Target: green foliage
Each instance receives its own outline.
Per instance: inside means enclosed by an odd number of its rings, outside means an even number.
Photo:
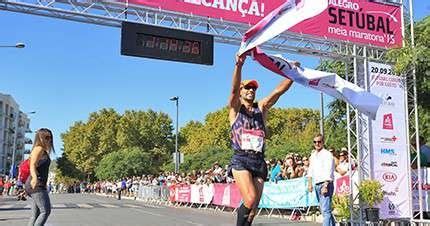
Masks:
[[[358,190],[359,188],[359,199],[367,205],[368,207],[373,208],[382,201],[384,196],[383,194],[382,185],[379,181],[373,180],[365,180],[360,183]]]
[[[173,130],[172,121],[167,114],[150,110],[146,111],[127,111],[122,115],[118,114],[114,109],[104,109],[90,114],[87,122],[75,122],[66,132],[61,135],[64,143],[64,151],[67,161],[58,164],[70,164],[83,174],[94,176],[96,168],[104,157],[109,154],[119,150],[128,149],[136,147],[144,151],[148,154],[151,163],[148,171],[156,171],[170,158],[170,154],[174,149],[172,130]],[[71,178],[79,179],[81,175],[73,174],[67,174],[67,172],[60,172],[59,177],[66,176]]]
[[[224,149],[215,146],[207,147],[202,149],[195,153],[189,154],[184,155],[184,163],[180,165],[180,170],[188,172],[192,170],[204,170],[212,168],[214,162],[218,162],[221,167],[229,164],[231,158],[233,154],[233,151],[229,149]]]
[[[69,130],[61,135],[64,145],[64,152],[66,152],[69,160],[76,165],[77,168],[86,174],[93,174],[95,168],[102,157],[107,154],[118,149],[118,145],[115,138],[116,137],[118,121],[120,117],[119,114],[112,109],[103,109],[98,112],[91,113],[87,122],[77,122],[69,128]]]
[[[192,121],[187,124],[180,130],[180,134],[181,140],[182,145],[180,149],[183,153],[195,153],[201,150],[205,150],[210,147],[215,146],[219,148],[227,149],[230,145],[230,141],[229,136],[230,128],[228,118],[228,112],[226,107],[217,111],[209,113],[206,115],[204,123]]]
[[[412,47],[410,40],[410,30],[408,25],[407,28],[404,48],[391,49],[387,55],[388,60],[395,62],[396,74],[402,74],[409,73],[414,67],[416,71],[416,80],[419,110],[419,121],[420,133],[425,137],[430,137],[430,93],[430,25],[430,16],[428,16],[414,25],[415,38],[415,47]]]
[[[268,117],[267,128],[268,129],[266,146],[267,148],[267,158],[284,158],[287,153],[297,153],[305,155],[309,154],[312,148],[312,139],[319,131],[318,125],[319,119],[319,112],[311,109],[306,109],[290,108],[286,109],[274,108],[269,111]]]
[[[340,219],[340,221],[347,221],[349,220],[351,216],[350,209],[350,200],[348,195],[334,195],[333,198],[333,206],[334,212],[338,219]]]
[[[139,148],[135,147],[136,148],[129,148],[118,151],[113,152],[107,155],[101,160],[96,169],[96,174],[97,178],[104,180],[108,180],[119,179],[127,176],[147,174],[154,173],[151,169],[152,169],[152,163],[150,154]]]
[[[58,183],[62,183],[68,185],[85,178],[85,174],[83,172],[76,168],[75,164],[70,161],[66,153],[64,151],[61,157],[56,159],[56,166],[54,170],[56,176],[55,177],[55,182]]]

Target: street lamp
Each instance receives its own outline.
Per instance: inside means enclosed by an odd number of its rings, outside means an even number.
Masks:
[[[178,146],[178,124],[179,106],[179,96],[175,96],[170,98],[171,101],[175,101],[176,103],[176,128],[175,151],[175,172],[176,174],[179,170],[179,163]]]
[[[23,43],[17,43],[14,45],[0,45],[0,48],[24,48],[25,46],[25,44]]]

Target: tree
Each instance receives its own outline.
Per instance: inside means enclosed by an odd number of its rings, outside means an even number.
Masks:
[[[154,173],[152,165],[151,157],[149,153],[137,147],[132,148],[128,148],[113,152],[105,156],[100,162],[96,169],[96,174],[97,178],[104,180],[113,180],[123,178],[129,176],[148,174]]]
[[[85,174],[80,170],[76,168],[76,166],[73,162],[69,160],[67,153],[63,152],[62,156],[61,157],[56,159],[56,166],[54,170],[55,174],[55,182],[58,183],[62,183],[68,185],[72,184],[77,180],[82,180],[85,178]]]
[[[427,138],[430,137],[430,59],[430,16],[428,16],[414,25],[415,36],[415,47],[412,46],[410,40],[410,28],[408,25],[406,31],[405,46],[402,48],[391,49],[388,53],[388,59],[394,62],[396,62],[395,67],[397,74],[402,74],[409,73],[414,68],[416,69],[418,104],[420,134]]]
[[[230,128],[228,118],[227,108],[226,107],[217,111],[208,113],[205,118],[204,123],[196,122],[192,121],[187,124],[180,130],[180,134],[182,146],[181,145],[180,149],[183,153],[195,153],[210,147],[216,147],[224,149],[228,149],[230,146]]]
[[[267,125],[267,131],[268,131],[266,144],[267,150],[267,158],[284,158],[287,153],[293,153],[308,154],[312,147],[311,144],[313,138],[318,132],[319,112],[311,109],[287,108],[289,109],[274,108],[270,110]]]
[[[172,121],[167,114],[160,112],[155,112],[151,110],[146,111],[126,111],[119,121],[117,137],[117,141],[121,149],[133,147],[138,147],[149,152],[150,153],[155,166],[159,166],[170,157],[170,153],[173,153],[174,147],[172,132],[173,130]]]
[[[180,170],[184,171],[199,170],[206,170],[211,168],[215,162],[219,163],[221,167],[229,164],[232,154],[233,156],[233,151],[229,149],[223,149],[216,146],[208,147],[202,149],[197,152],[190,154],[186,154],[184,158],[184,163],[180,165]]]
[[[88,176],[94,177],[96,168],[104,156],[122,149],[139,148],[147,153],[151,158],[151,171],[158,169],[163,163],[169,159],[170,155],[173,151],[172,132],[173,128],[172,121],[167,114],[150,110],[148,111],[127,111],[122,115],[118,114],[114,109],[101,109],[100,111],[91,113],[88,118],[87,122],[77,121],[62,136],[64,147],[64,151],[68,161],[76,167],[76,169]]]
[[[88,175],[94,175],[94,169],[103,156],[118,149],[118,145],[116,141],[117,126],[120,116],[114,109],[101,109],[100,111],[91,113],[87,122],[86,123],[79,121],[69,128],[69,130],[61,135],[64,143],[64,150],[67,154],[70,161],[75,164],[78,169]]]

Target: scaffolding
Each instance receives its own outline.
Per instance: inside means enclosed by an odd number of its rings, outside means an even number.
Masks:
[[[130,4],[126,1],[121,2],[117,1],[49,0],[0,0],[0,10],[4,10],[69,20],[85,23],[116,27],[121,27],[121,23],[125,21],[203,33],[213,35],[216,42],[239,46],[244,33],[250,28],[250,24],[237,23],[201,16]],[[386,48],[356,44],[349,42],[290,32],[285,32],[261,46],[265,50],[311,56],[326,59],[339,60],[343,61],[346,67],[346,79],[369,91],[367,65],[368,61],[379,62],[385,62]],[[357,200],[358,194],[354,188],[360,181],[371,177],[370,171],[371,135],[370,127],[372,122],[369,118],[359,112],[351,106],[347,105],[347,132],[349,156],[353,152],[357,153],[359,161],[359,167],[355,172],[359,174],[357,184],[351,183],[351,201]],[[418,114],[415,70],[413,69],[403,76],[407,79],[407,111],[408,135],[410,140],[415,140],[416,146],[408,145],[412,152],[419,152],[418,139],[419,134],[418,127]],[[413,19],[412,0],[402,0],[402,29],[404,33],[405,24],[411,24],[411,39],[413,45]],[[423,219],[423,207],[420,202],[420,208],[410,220],[416,223],[423,222],[430,223]],[[361,213],[352,215],[351,221],[363,224]],[[416,185],[419,189],[418,196],[422,198],[421,174],[417,173],[418,181]],[[418,172],[420,172],[420,157],[410,160],[418,162]]]

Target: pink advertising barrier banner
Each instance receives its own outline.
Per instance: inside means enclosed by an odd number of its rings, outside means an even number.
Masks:
[[[218,183],[214,184],[214,194],[212,203],[216,205],[231,207],[235,208],[239,207],[241,199],[241,196],[238,187],[234,184],[216,184]]]
[[[335,179],[335,194],[341,195],[345,195],[349,194],[350,190],[350,180],[348,175],[340,177],[339,177]]]
[[[300,22],[301,18],[290,18],[293,20],[298,20],[298,24],[289,30],[293,32],[307,34],[327,38],[348,41],[356,43],[367,44],[384,47],[390,47],[401,46],[402,42],[401,21],[401,7],[394,5],[389,5],[373,2],[366,0],[326,0],[329,2],[327,10],[312,18]],[[161,9],[191,14],[240,23],[255,24],[265,16],[285,2],[285,0],[129,0],[129,4],[141,5]],[[304,1],[314,1],[312,0],[288,0],[296,2],[297,7],[300,7]]]
[[[181,185],[177,184],[176,187],[175,201],[180,202],[187,202],[187,203],[191,201],[191,186],[189,185],[184,185],[186,184]]]

